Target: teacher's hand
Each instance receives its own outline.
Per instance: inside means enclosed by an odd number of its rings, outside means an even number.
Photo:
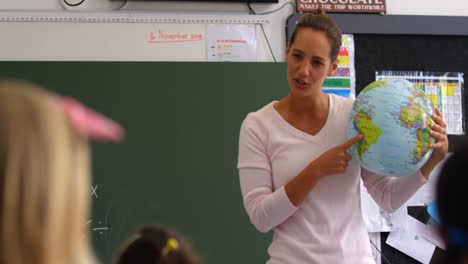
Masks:
[[[447,128],[442,116],[441,112],[436,108],[432,118],[434,122],[431,127],[429,132],[431,136],[435,141],[430,147],[433,149],[431,156],[424,166],[421,168],[421,172],[426,179],[428,179],[431,172],[434,167],[440,162],[444,159],[448,151],[448,145]]]
[[[355,144],[360,141],[365,137],[360,134],[337,146],[331,149],[324,153],[317,159],[313,162],[314,168],[315,173],[321,177],[335,174],[344,172],[348,166],[349,162],[352,158],[352,156],[346,152],[350,148]]]

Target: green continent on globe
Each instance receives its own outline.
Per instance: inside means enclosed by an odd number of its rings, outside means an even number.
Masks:
[[[372,144],[375,144],[382,133],[382,130],[375,125],[372,120],[369,114],[362,110],[358,110],[356,114],[353,119],[353,123],[356,129],[357,129],[366,137],[358,143],[357,147],[358,155],[362,161],[362,155],[369,149]]]
[[[424,156],[430,148],[431,138],[429,132],[430,125],[432,124],[432,119],[430,118],[425,119],[423,110],[419,104],[414,102],[413,98],[408,98],[410,104],[402,107],[400,111],[400,123],[402,127],[409,128],[416,128],[416,139],[417,141],[413,149],[412,164],[417,164]]]
[[[383,80],[376,81],[370,84],[361,91],[361,93],[365,93],[369,92],[374,89],[377,88],[381,87],[385,87],[387,85],[388,81],[388,80],[385,79]]]

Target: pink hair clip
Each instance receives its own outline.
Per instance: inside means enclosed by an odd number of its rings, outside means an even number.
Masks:
[[[119,142],[123,140],[125,134],[124,130],[120,125],[101,114],[94,111],[86,107],[76,100],[74,98],[62,96],[56,96],[60,105],[64,112],[71,122],[79,131],[79,132],[88,137],[99,142]]]

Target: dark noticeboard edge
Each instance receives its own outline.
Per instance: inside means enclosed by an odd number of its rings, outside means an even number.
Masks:
[[[329,13],[329,15],[337,21],[343,33],[348,34],[397,34],[420,35],[439,35],[468,36],[468,17],[438,16],[412,15],[392,15],[370,14],[351,14]],[[289,38],[295,26],[297,19],[304,13],[296,13],[289,18],[287,24],[287,37]]]

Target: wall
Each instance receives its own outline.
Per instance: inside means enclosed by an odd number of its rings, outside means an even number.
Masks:
[[[157,23],[150,25],[146,24],[126,25],[111,23],[47,23],[37,22],[20,23],[2,22],[0,26],[3,36],[7,41],[0,44],[0,60],[91,60],[158,61],[177,60],[200,61],[207,60],[203,46],[161,47],[148,47],[135,37],[136,31],[145,34]],[[2,14],[20,11],[46,11],[54,13],[63,13],[67,10],[101,12],[115,10],[121,11],[116,13],[141,11],[166,15],[194,13],[200,16],[221,14],[233,17],[248,15],[248,10],[246,4],[178,3],[158,3],[113,1],[87,0],[77,7],[66,7],[61,0],[1,0],[0,5],[0,18]],[[433,0],[387,0],[387,6],[388,14],[468,16],[468,3],[464,0],[449,0],[445,1]],[[285,39],[284,28],[287,18],[293,11],[292,5],[286,4],[281,10],[264,16],[270,21],[264,27],[265,33],[269,41],[276,59],[280,61],[284,60]],[[273,61],[261,28],[256,26],[258,61]],[[272,11],[283,6],[288,0],[280,0],[279,4],[252,4],[253,9],[258,13],[262,13]],[[178,31],[180,25],[161,25]],[[189,56],[181,55],[180,50],[192,50]],[[72,4],[80,0],[67,0]],[[204,25],[200,25],[199,30],[204,30]]]
[[[447,0],[443,1],[437,0],[387,0],[387,6],[388,14],[434,15],[468,16],[468,3],[464,0]],[[246,12],[247,8],[240,4],[191,4],[179,3],[175,4],[167,3],[157,3],[135,2],[126,4],[125,9],[134,10],[163,11],[197,11],[230,12]],[[63,10],[60,0],[2,0],[0,3],[0,10],[54,10],[59,11]],[[83,5],[90,10],[95,10],[97,6],[103,9],[110,6],[109,2],[103,5],[99,2],[107,2],[99,0],[87,0]],[[259,12],[263,12],[275,9],[286,1],[281,0],[281,3],[274,5],[253,5]]]
[[[0,30],[3,34],[2,39],[7,39],[0,46],[0,60],[85,60],[162,61],[174,60],[197,61],[206,61],[205,46],[182,45],[163,48],[145,45],[144,40],[139,38],[146,36],[151,29],[160,26],[176,31],[186,27],[184,25],[170,24],[158,25],[158,23],[125,25],[116,23],[100,23],[30,22],[24,23],[0,22]],[[20,16],[28,15],[30,11],[45,11],[55,14],[63,14],[67,11],[81,11],[104,12],[116,10],[110,14],[118,14],[134,12],[146,12],[153,15],[190,14],[200,17],[211,15],[248,16],[248,10],[247,5],[237,3],[233,4],[191,3],[170,3],[126,2],[122,0],[113,1],[93,0],[86,0],[80,5],[76,7],[67,7],[62,0],[1,0],[0,5],[0,20],[3,15],[18,12],[22,12]],[[444,1],[434,0],[387,0],[387,6],[388,14],[468,16],[468,3],[464,0],[448,0]],[[285,39],[284,26],[288,17],[293,11],[292,5],[288,4],[289,0],[280,0],[279,4],[252,4],[253,9],[258,13],[270,12],[284,6],[279,11],[263,16],[270,22],[264,25],[265,33],[270,44],[274,55],[278,61],[284,60]],[[264,35],[259,25],[256,25],[258,61],[273,61],[273,57],[269,49]],[[191,30],[200,31],[205,30],[206,25],[201,25]],[[70,4],[81,0],[68,0]],[[180,50],[185,50],[187,54],[182,54]]]

